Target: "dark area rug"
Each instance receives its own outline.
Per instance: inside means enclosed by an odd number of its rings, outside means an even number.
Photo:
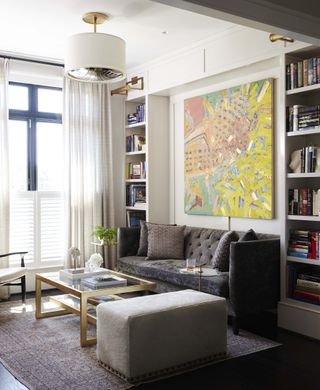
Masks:
[[[30,389],[53,390],[85,389],[96,390],[114,390],[127,389],[131,387],[126,382],[102,368],[97,362],[95,346],[82,348],[79,344],[79,316],[71,315],[36,320],[34,314],[34,299],[29,299],[24,307],[18,302],[8,302],[0,304],[0,359],[2,363],[16,378]],[[228,347],[226,360],[260,351],[281,345],[280,344],[245,331],[241,331],[239,336],[234,336],[231,329],[228,329]]]

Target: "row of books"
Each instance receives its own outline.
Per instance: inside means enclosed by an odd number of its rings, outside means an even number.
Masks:
[[[146,213],[143,211],[128,210],[127,213],[127,226],[130,227],[136,227],[140,226],[140,220],[146,221]]]
[[[308,259],[319,259],[319,247],[320,233],[319,231],[297,230],[291,230],[288,245],[288,250],[287,252],[288,256],[291,256]]]
[[[289,132],[293,131],[306,130],[314,128],[320,126],[320,105],[307,106],[303,105],[294,105],[287,108],[287,131]]]
[[[306,146],[300,150],[300,161],[301,159],[300,168],[300,172],[303,173],[312,173],[317,172],[319,163],[320,163],[320,147],[316,146]]]
[[[137,123],[144,122],[145,120],[145,104],[139,104],[136,109],[136,112],[134,113],[129,113],[127,117],[128,126],[129,125],[135,124]]]
[[[320,216],[320,190],[316,190],[305,188],[301,189],[288,189],[288,214],[291,215],[314,216]]]
[[[136,184],[126,185],[126,202],[127,206],[144,208],[146,205],[146,185],[143,184],[141,185]]]
[[[130,152],[143,151],[145,147],[146,141],[145,136],[138,134],[134,134],[132,135],[126,136],[126,152]]]
[[[311,58],[296,62],[286,65],[286,89],[288,90],[307,86],[319,83],[320,81],[320,57],[313,57]]]
[[[288,297],[299,300],[305,302],[320,305],[320,275],[318,272],[306,269],[302,269],[293,264],[288,264]]]
[[[130,162],[126,164],[126,179],[146,179],[146,161],[142,161],[138,162]]]

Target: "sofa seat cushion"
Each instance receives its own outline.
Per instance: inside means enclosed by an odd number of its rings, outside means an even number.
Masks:
[[[172,259],[164,260],[146,260],[142,257],[136,256],[131,256],[129,257],[123,257],[118,259],[118,266],[120,271],[139,276],[146,279],[150,278],[162,281],[186,288],[197,290],[199,281],[198,276],[179,273],[180,268],[185,268],[185,260],[176,260]],[[227,298],[229,297],[229,289],[228,284],[229,276],[229,272],[220,272],[217,276],[209,277],[202,277],[201,284],[201,291],[215,295]]]

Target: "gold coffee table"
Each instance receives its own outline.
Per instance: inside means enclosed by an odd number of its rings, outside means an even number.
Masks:
[[[66,282],[59,279],[59,272],[43,273],[37,273],[35,278],[36,284],[36,310],[35,315],[37,319],[63,315],[74,313],[80,316],[80,344],[82,347],[96,344],[96,337],[88,337],[87,332],[87,326],[88,322],[95,325],[96,321],[95,315],[88,313],[88,306],[97,304],[99,296],[108,295],[114,300],[124,299],[121,294],[126,293],[153,290],[156,286],[155,283],[135,277],[114,271],[106,270],[111,274],[127,279],[127,285],[119,287],[106,287],[95,289],[85,286],[80,281]],[[64,293],[64,295],[52,296],[48,299],[58,305],[60,309],[43,310],[42,297],[42,283],[55,287]]]

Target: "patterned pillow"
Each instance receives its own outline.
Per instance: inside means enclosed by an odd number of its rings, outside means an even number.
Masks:
[[[147,224],[152,225],[158,225],[160,224],[155,224],[147,223],[146,221],[140,220],[140,235],[139,246],[137,254],[137,256],[147,256],[148,248],[148,233]],[[176,226],[176,224],[172,224],[174,225],[162,225],[165,226]]]
[[[184,234],[185,226],[181,226],[159,225],[146,223],[148,231],[148,250],[147,255],[148,260],[161,259],[184,259]]]
[[[239,237],[239,235],[234,231],[227,231],[229,232],[224,233],[220,240],[214,255],[212,263],[213,267],[218,269],[219,271],[224,272],[230,271],[229,270],[229,265],[230,247],[230,243],[234,241],[238,241]]]
[[[248,230],[239,240],[240,242],[245,241],[249,241],[258,240],[258,238],[254,230],[252,229]]]
[[[147,228],[146,223],[145,221],[140,220],[140,237],[139,246],[137,254],[139,256],[147,256],[148,246],[148,232]]]

